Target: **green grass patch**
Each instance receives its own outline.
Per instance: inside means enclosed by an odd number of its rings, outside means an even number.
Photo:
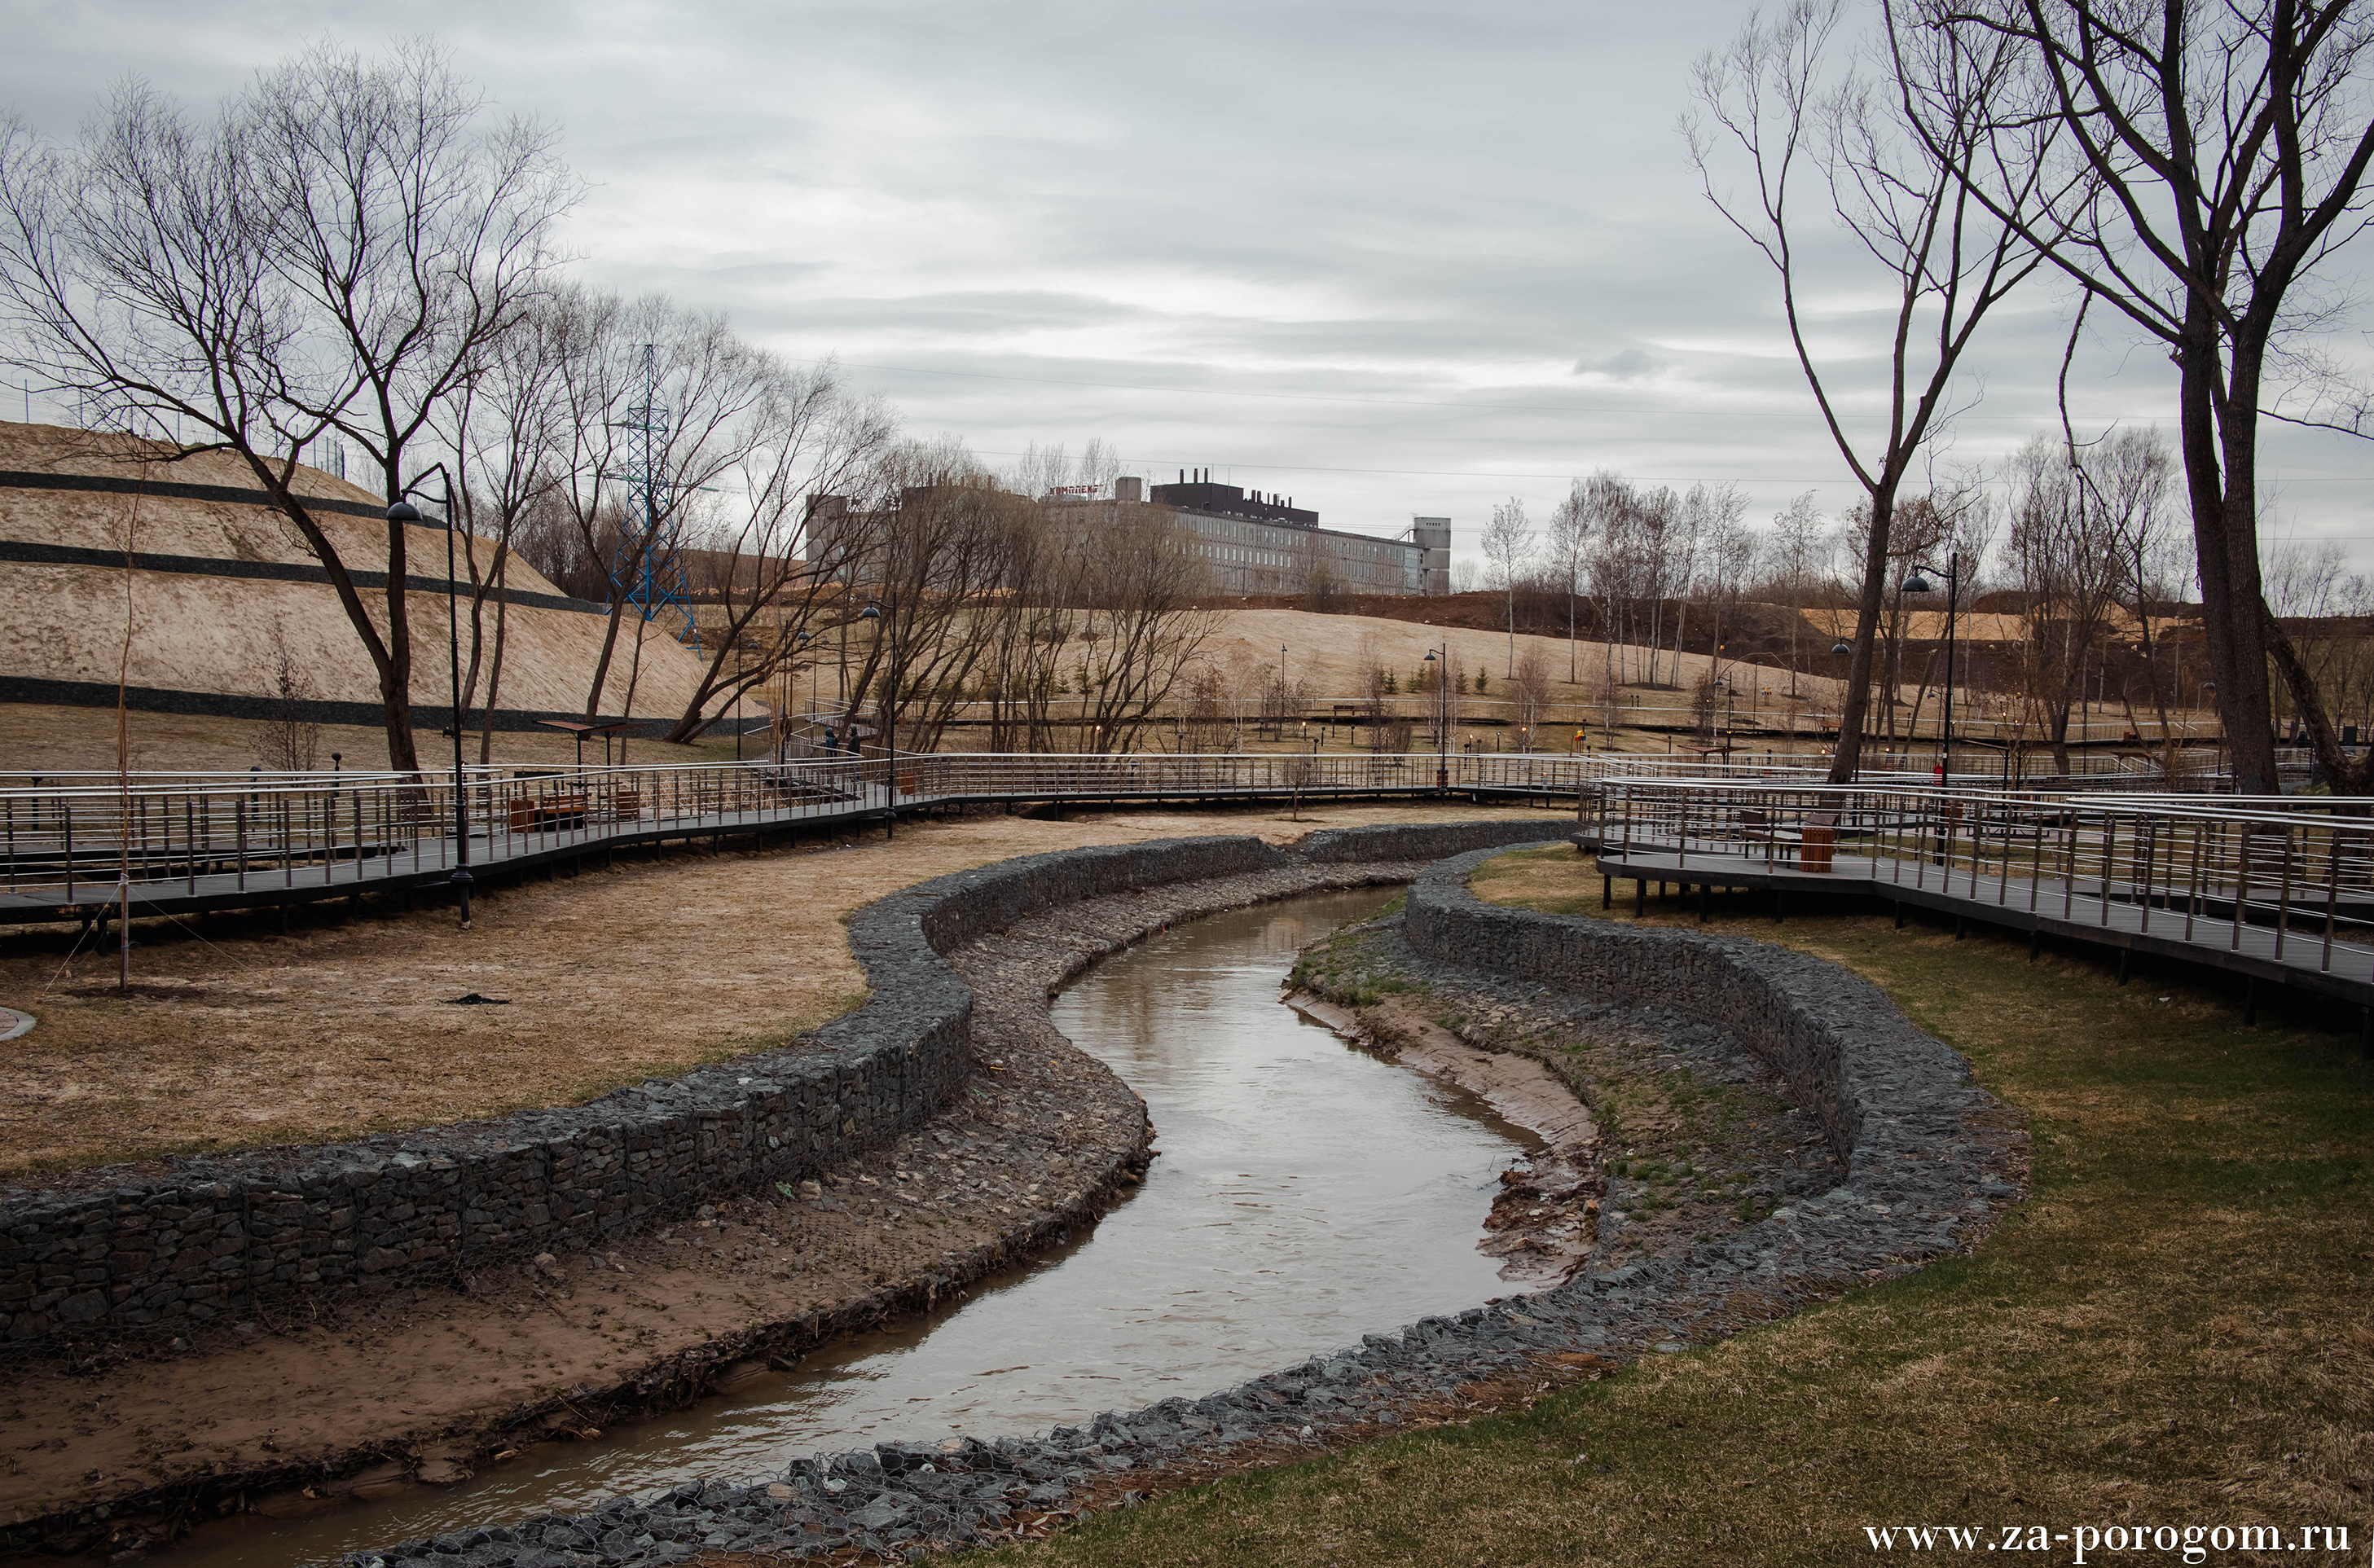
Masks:
[[[1798,918],[1776,928],[1759,914],[1719,917],[1713,928],[1831,958],[1883,986],[1917,1024],[1964,1052],[1982,1082],[2026,1117],[2033,1140],[2033,1192],[1978,1249],[1703,1350],[1657,1358],[1518,1410],[1188,1489],[989,1560],[1032,1564],[1676,1564],[1882,1562],[1864,1528],[1910,1524],[1980,1526],[2346,1525],[2362,1554],[2374,1506],[2374,1321],[2366,1294],[2374,1246],[2368,1139],[2374,1072],[2356,1062],[2354,1038],[2263,1012],[2249,1030],[2225,998],[2161,972],[2119,988],[2106,967],[2075,956],[2027,962],[2024,942],[1857,916]],[[1479,896],[1600,919],[1598,872],[1590,859],[1561,849],[1498,857],[1475,876]],[[1696,903],[1651,901],[1649,921],[1696,925]],[[2067,1563],[2066,1544],[2017,1560]],[[2286,1554],[2284,1562],[2361,1560],[2353,1554]]]

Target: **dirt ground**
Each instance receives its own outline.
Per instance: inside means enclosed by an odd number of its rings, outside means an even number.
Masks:
[[[608,1249],[511,1261],[440,1286],[279,1308],[159,1345],[89,1345],[72,1364],[36,1360],[10,1368],[0,1400],[0,1527],[23,1527],[17,1547],[120,1555],[171,1539],[194,1522],[242,1508],[284,1518],[483,1469],[548,1463],[546,1445],[782,1375],[811,1345],[964,1289],[997,1265],[1092,1221],[1139,1179],[1151,1154],[1144,1103],[1103,1065],[1064,1040],[1044,1010],[1050,986],[1086,959],[1161,922],[1327,876],[1306,871],[1256,874],[1195,888],[1122,894],[1056,910],[967,945],[950,962],[975,992],[973,1084],[934,1120],[814,1179],[724,1200]],[[1540,1124],[1554,1147],[1589,1135],[1569,1097],[1538,1094],[1499,1106]],[[1500,1195],[1487,1228],[1507,1243],[1535,1225],[1538,1195],[1515,1186]],[[1132,823],[1029,824],[1109,842],[1122,830],[1199,825],[1153,816]],[[1228,825],[1289,837],[1311,825],[1240,819]],[[1487,1095],[1527,1086],[1468,1081],[1453,1063],[1437,1069]],[[963,847],[944,842],[933,853],[953,862]]]
[[[230,1504],[285,1518],[390,1493],[420,1480],[452,1484],[479,1469],[548,1463],[548,1445],[782,1372],[812,1344],[929,1302],[934,1278],[956,1288],[1095,1215],[1145,1167],[1145,1107],[1103,1065],[1064,1042],[1044,1021],[1042,980],[1005,1009],[987,998],[976,1040],[987,1071],[934,1122],[797,1188],[724,1200],[600,1253],[546,1254],[433,1287],[276,1309],[123,1357],[102,1347],[89,1366],[39,1363],[9,1368],[0,1398],[0,1527],[37,1521],[45,1549],[113,1553],[159,1543]]]
[[[135,921],[134,978],[146,990],[126,1000],[113,994],[113,955],[67,952],[73,932],[61,927],[0,930],[0,1003],[35,1014],[35,1029],[0,1046],[0,1179],[188,1152],[319,1141],[586,1100],[622,1085],[782,1042],[859,1003],[865,991],[840,924],[849,910],[920,880],[1028,853],[1186,835],[1253,833],[1280,843],[1325,825],[1552,813],[1518,808],[1348,805],[1305,809],[1298,821],[1272,806],[1196,812],[1108,812],[1052,822],[992,814],[901,825],[896,839],[814,840],[757,854],[622,859],[613,869],[482,895],[473,930],[459,931],[449,909],[378,907],[344,920],[323,906],[282,937],[269,918]],[[509,1002],[504,1006],[450,1006],[471,992]]]

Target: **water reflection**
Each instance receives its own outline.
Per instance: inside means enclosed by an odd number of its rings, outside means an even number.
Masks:
[[[1038,1430],[1179,1395],[1198,1396],[1430,1313],[1460,1308],[1501,1293],[1493,1261],[1475,1248],[1498,1173],[1527,1141],[1467,1097],[1365,1056],[1278,1002],[1280,984],[1300,947],[1379,907],[1389,895],[1367,889],[1262,906],[1183,925],[1091,969],[1053,1005],[1057,1025],[1146,1096],[1163,1152],[1137,1195],[1069,1246],[1008,1270],[929,1315],[838,1342],[788,1374],[591,1442],[544,1446],[450,1492],[418,1491],[304,1520],[241,1519],[208,1527],[174,1556],[174,1568],[273,1568],[483,1520],[580,1507],[697,1476],[759,1476],[796,1455],[886,1440]]]

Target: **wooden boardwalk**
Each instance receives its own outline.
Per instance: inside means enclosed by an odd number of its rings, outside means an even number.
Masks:
[[[957,807],[1048,802],[1082,805],[1434,799],[1534,801],[1558,808],[1545,836],[1567,830],[1576,786],[1512,778],[1465,778],[1448,791],[1408,771],[1354,782],[1213,781],[1094,767],[1064,787],[1038,778],[1008,788],[899,789],[895,803],[887,781],[856,780],[741,808],[655,810],[655,802],[640,802],[632,815],[592,810],[530,812],[524,821],[475,822],[465,860],[474,884],[518,881],[637,848],[861,829]],[[181,842],[133,852],[132,916],[176,916],[240,908],[277,908],[372,895],[448,896],[459,861],[451,831],[375,832],[358,811],[351,834],[339,837],[342,809],[334,799],[322,813],[328,826],[300,837],[282,836],[263,850],[219,834],[192,833]],[[0,924],[104,920],[115,913],[120,850],[101,847],[45,854],[37,883],[0,892]]]
[[[1605,896],[1612,902],[1614,881],[1633,881],[1638,900],[1652,882],[1698,892],[1703,910],[1709,890],[1750,889],[1771,894],[1774,919],[1782,919],[1792,899],[1857,897],[1923,908],[2031,935],[2031,953],[2042,938],[2104,948],[2118,954],[2123,981],[2129,955],[2142,954],[2191,964],[2374,1009],[2374,944],[2335,938],[2327,928],[2296,920],[2288,926],[2235,920],[2232,900],[2122,896],[2120,888],[2052,877],[2008,876],[1962,864],[1941,866],[1922,858],[1837,853],[1828,872],[1809,872],[1790,857],[1750,847],[1733,854],[1692,848],[1688,852],[1639,842],[1598,855]]]

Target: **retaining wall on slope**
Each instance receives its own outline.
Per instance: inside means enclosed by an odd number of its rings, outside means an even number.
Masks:
[[[864,1006],[787,1047],[731,1059],[584,1104],[338,1144],[169,1161],[155,1174],[100,1168],[37,1188],[0,1188],[0,1339],[21,1344],[77,1333],[154,1332],[311,1293],[447,1281],[509,1257],[583,1248],[765,1180],[794,1180],[898,1134],[933,1115],[969,1071],[970,993],[939,957],[942,952],[1043,909],[1116,893],[1311,861],[1419,860],[1476,845],[1539,838],[1537,821],[1321,831],[1287,851],[1250,837],[1186,838],[1042,854],[943,877],[882,899],[850,917],[849,940],[872,992]]]
[[[1405,924],[1408,942],[1426,956],[1534,980],[1625,1009],[1666,1009],[1732,1035],[1779,1071],[1823,1123],[1830,1149],[1856,1177],[1916,1177],[1923,1165],[1969,1154],[1959,1135],[1990,1097],[1971,1084],[1967,1064],[1946,1046],[1915,1028],[1878,987],[1824,959],[1722,935],[1541,913],[1482,903],[1468,890],[1466,876],[1495,850],[1438,861],[1411,885]],[[1942,1184],[1957,1191],[1963,1182],[1957,1171]]]

